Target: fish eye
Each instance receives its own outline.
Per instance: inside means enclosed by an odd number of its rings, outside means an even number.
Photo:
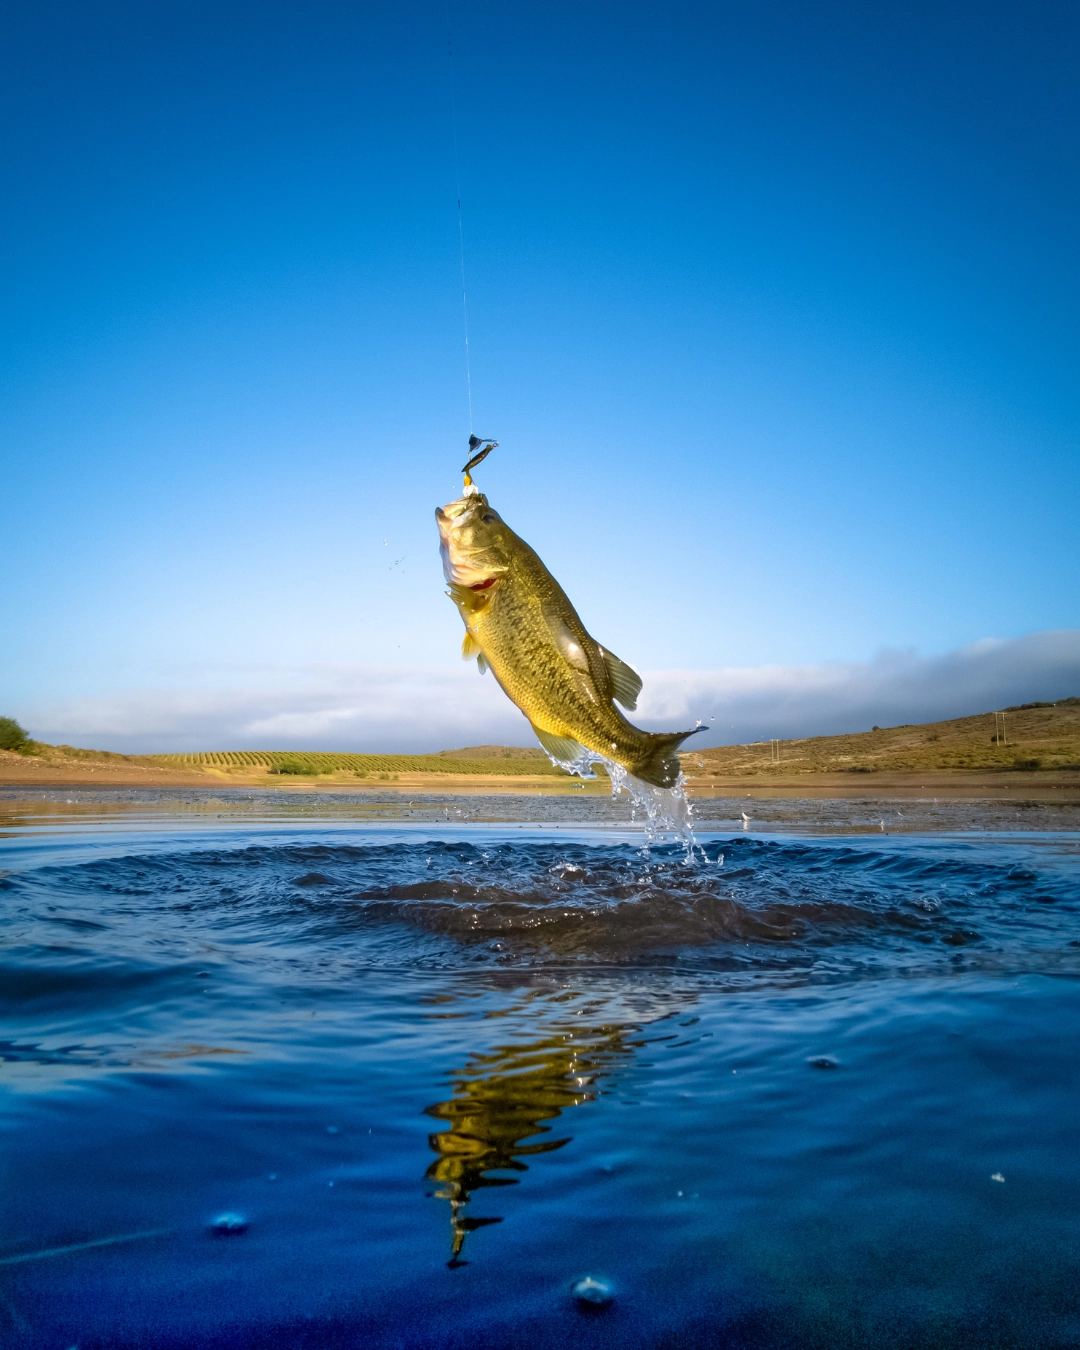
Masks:
[[[483,523],[490,523],[496,520],[495,516],[489,513],[482,516]]]

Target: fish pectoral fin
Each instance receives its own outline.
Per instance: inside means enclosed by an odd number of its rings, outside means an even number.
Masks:
[[[642,688],[642,680],[634,670],[606,649],[600,648],[611,681],[614,699],[630,712],[636,709],[638,696]]]
[[[531,723],[534,732],[541,745],[548,755],[560,763],[571,763],[582,753],[583,748],[577,741],[567,737],[561,737],[545,731]]]
[[[494,585],[478,591],[469,586],[464,586],[454,583],[450,583],[446,592],[458,607],[464,617],[473,614],[479,613],[488,606],[497,587]]]

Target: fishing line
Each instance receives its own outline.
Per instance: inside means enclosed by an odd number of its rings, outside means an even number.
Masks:
[[[459,143],[455,69],[453,53],[450,0],[446,0],[446,14],[454,154],[461,283],[462,295],[466,378],[470,438],[473,432],[473,410],[468,322],[462,204],[461,200]]]

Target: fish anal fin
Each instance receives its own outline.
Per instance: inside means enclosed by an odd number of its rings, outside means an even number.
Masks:
[[[534,732],[541,745],[548,755],[560,763],[573,763],[582,752],[583,748],[576,740],[568,737],[562,737],[543,730],[531,723]]]
[[[481,651],[476,658],[478,668],[481,674],[485,674],[489,668],[489,664],[486,658]]]
[[[611,680],[614,699],[629,711],[636,710],[637,698],[642,688],[642,680],[634,670],[609,651],[601,647],[600,649]]]

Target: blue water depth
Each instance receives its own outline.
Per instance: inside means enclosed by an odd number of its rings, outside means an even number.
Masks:
[[[1075,837],[706,837],[697,857],[604,832],[323,825],[314,820],[286,829],[189,827],[9,841],[2,886],[3,1203],[0,1212],[0,1340],[15,1347],[663,1347],[1063,1347],[1080,1345],[1080,1172],[1077,1040],[1080,1029],[1080,855]],[[571,1290],[586,1275],[610,1288],[607,1306],[582,1306]]]

